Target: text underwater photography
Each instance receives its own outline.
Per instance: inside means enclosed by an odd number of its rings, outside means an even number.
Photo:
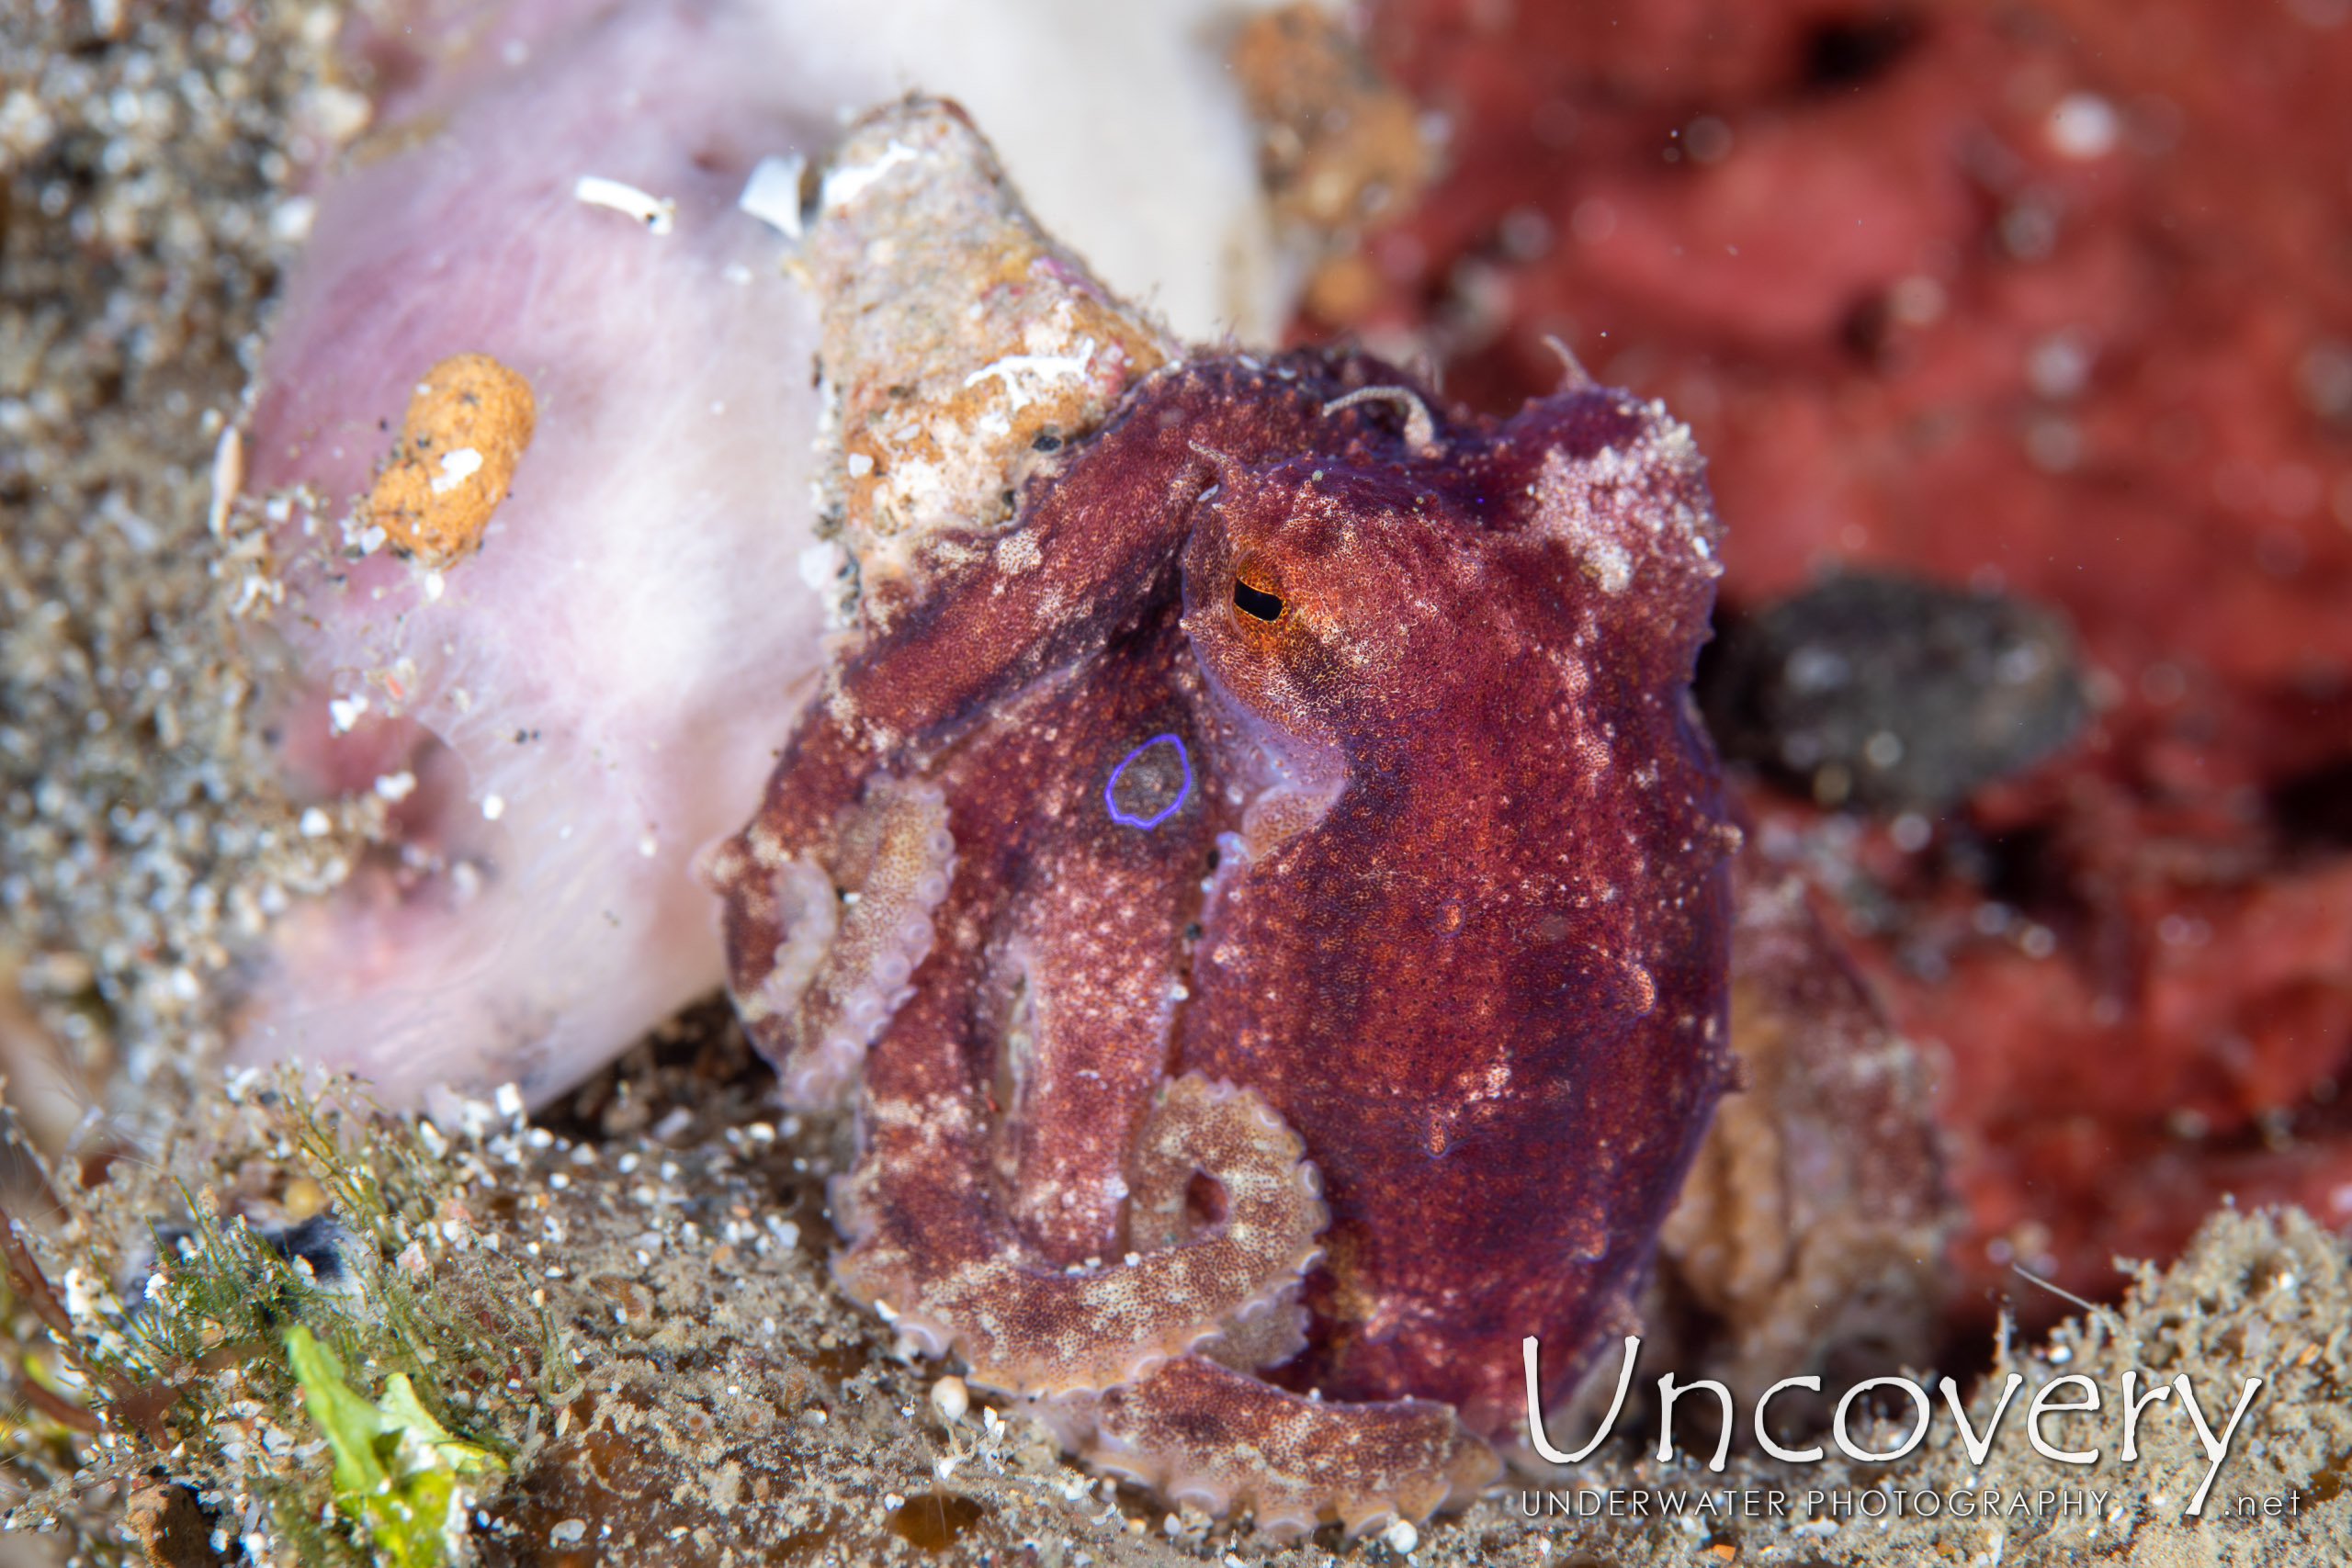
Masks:
[[[2116,1492],[2065,1484],[1999,1488],[1924,1488],[1886,1482],[1877,1486],[1794,1489],[1779,1486],[1508,1488],[1504,1506],[1522,1517],[1624,1519],[1767,1520],[1802,1526],[1811,1521],[1948,1517],[2089,1518],[2105,1517]],[[2109,1397],[2090,1376],[2064,1373],[2040,1385],[2024,1407],[2016,1430],[2040,1457],[2057,1465],[2087,1466],[2099,1462],[2100,1450],[2061,1447],[2062,1431],[2044,1423],[2056,1416],[2115,1413],[2118,1458],[2127,1464],[2138,1460],[2138,1427],[2149,1408],[2178,1395],[2177,1410],[2193,1427],[2211,1466],[2180,1510],[2186,1519],[2201,1517],[2236,1432],[2265,1380],[2248,1377],[2225,1421],[2211,1421],[2188,1374],[2146,1382],[2138,1371],[2126,1371]],[[1926,1385],[1909,1377],[1883,1376],[1857,1382],[1838,1394],[1828,1434],[1841,1454],[1859,1464],[1882,1464],[1902,1460],[1919,1449],[1938,1414]],[[1641,1337],[1627,1336],[1608,1412],[1580,1448],[1565,1451],[1551,1442],[1540,1401],[1540,1340],[1532,1335],[1522,1342],[1528,1386],[1527,1429],[1531,1444],[1546,1462],[1567,1466],[1586,1461],[1613,1436],[1639,1361]],[[1735,1431],[1735,1397],[1724,1382],[1704,1379],[1680,1381],[1670,1371],[1657,1377],[1656,1461],[1664,1465],[1678,1457],[1673,1423],[1679,1400],[1701,1393],[1716,1402],[1718,1439],[1706,1468],[1724,1471]],[[2007,1375],[1982,1431],[1973,1425],[1959,1382],[1945,1376],[1934,1385],[1973,1464],[1984,1465],[2025,1378]],[[1849,1430],[1856,1405],[1881,1389],[1907,1404],[1908,1433],[1884,1450],[1863,1447]],[[1757,1398],[1746,1427],[1762,1450],[1790,1464],[1815,1464],[1827,1456],[1822,1445],[1791,1449],[1773,1438],[1765,1410],[1773,1395],[1792,1388],[1822,1393],[1822,1378],[1809,1375],[1781,1380]],[[2300,1491],[2223,1498],[2223,1512],[2239,1518],[2294,1518],[2300,1514]],[[2086,1421],[2072,1430],[2076,1437],[2097,1423]]]

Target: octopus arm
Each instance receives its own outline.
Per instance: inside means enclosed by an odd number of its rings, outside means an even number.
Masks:
[[[990,1190],[985,1168],[984,1119],[975,1113],[960,1063],[934,1052],[925,1060],[869,1072],[865,1155],[838,1196],[851,1247],[835,1264],[841,1281],[857,1299],[887,1309],[903,1338],[927,1352],[961,1351],[974,1382],[1016,1393],[1061,1394],[1128,1383],[1219,1334],[1227,1319],[1256,1316],[1290,1293],[1319,1251],[1315,1239],[1326,1222],[1318,1180],[1297,1138],[1256,1094],[1192,1076],[1166,1086],[1142,1128],[1138,1186],[1145,1202],[1199,1171],[1210,1173],[1224,1190],[1224,1218],[1187,1242],[1092,1267],[1060,1268],[1023,1243]]]
[[[1302,1535],[1327,1522],[1338,1522],[1351,1538],[1397,1518],[1420,1519],[1437,1508],[1464,1506],[1500,1474],[1500,1463],[1488,1447],[1465,1430],[1448,1404],[1412,1399],[1358,1404],[1327,1404],[1291,1393],[1198,1355],[1175,1359],[1140,1382],[1091,1399],[1057,1402],[1046,1418],[1070,1440],[1084,1442],[1098,1466],[1159,1490],[1173,1505],[1193,1504],[1216,1517],[1239,1506],[1252,1510],[1258,1529],[1281,1539]]]

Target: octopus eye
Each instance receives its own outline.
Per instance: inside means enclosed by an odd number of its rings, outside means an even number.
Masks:
[[[1260,621],[1270,623],[1276,621],[1283,612],[1284,604],[1280,595],[1253,587],[1246,581],[1237,579],[1233,590],[1233,602],[1238,609]]]

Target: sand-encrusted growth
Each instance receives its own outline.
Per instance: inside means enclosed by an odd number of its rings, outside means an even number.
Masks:
[[[341,880],[366,810],[320,812],[310,826],[274,782],[254,694],[267,670],[235,631],[273,609],[277,592],[258,516],[229,511],[215,491],[237,471],[234,426],[266,304],[312,211],[297,181],[367,122],[367,107],[329,62],[338,7],[237,8],[216,20],[172,7],[28,4],[0,6],[0,175],[8,220],[0,223],[0,983],[20,980],[35,1021],[62,1050],[60,1063],[0,1019],[13,1099],[45,1135],[62,1135],[82,1113],[86,1091],[61,1081],[148,1083],[217,1042],[214,979],[289,897]]]
[[[1023,206],[986,142],[955,107],[918,96],[867,116],[837,147],[820,183],[804,263],[823,311],[824,453],[817,486],[821,531],[836,530],[856,565],[864,618],[879,626],[925,594],[933,574],[974,559],[973,527],[1009,525],[1019,488],[1031,472],[1059,466],[1056,454],[1099,425],[1129,386],[1178,352],[1166,332],[1109,294],[1077,257],[1042,231]]]

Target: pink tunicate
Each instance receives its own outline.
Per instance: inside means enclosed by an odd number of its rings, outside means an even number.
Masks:
[[[792,239],[736,204],[762,159],[821,160],[843,117],[917,85],[957,96],[991,131],[1030,200],[1116,285],[1157,299],[1182,331],[1212,336],[1238,299],[1251,333],[1280,319],[1272,269],[1235,280],[1227,248],[1261,231],[1243,118],[1203,52],[1204,0],[1156,0],[1076,31],[1042,0],[948,6],[898,0],[842,9],[803,0],[497,0],[458,8],[400,0],[366,40],[393,87],[378,105],[375,148],[320,188],[311,245],[289,279],[244,436],[246,496],[311,493],[274,536],[288,597],[273,622],[295,674],[270,696],[285,777],[300,803],[327,802],[406,771],[416,782],[393,813],[390,837],[336,893],[289,909],[255,958],[230,1055],[240,1064],[303,1057],[361,1072],[395,1103],[440,1080],[474,1092],[511,1079],[533,1103],[556,1094],[722,977],[709,901],[688,862],[757,802],[774,744],[817,681],[831,558],[810,548],[816,310],[786,267]],[[420,376],[453,353],[486,353],[529,382],[537,428],[477,552],[432,572],[381,548],[355,559],[345,540],[375,541],[353,509],[385,455]],[[632,217],[612,190],[642,194],[660,217]],[[944,863],[954,840],[938,831],[926,845]]]

